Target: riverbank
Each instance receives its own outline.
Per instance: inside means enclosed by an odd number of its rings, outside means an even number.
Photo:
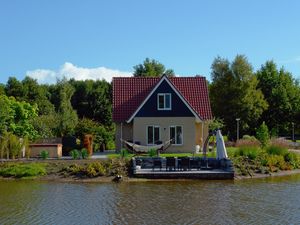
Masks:
[[[102,160],[89,159],[83,160],[33,160],[23,160],[25,161],[18,160],[6,162],[0,162],[0,180],[10,180],[31,179],[43,181],[68,182],[97,183],[120,182],[118,181],[127,182],[136,182],[159,181],[174,181],[187,180],[185,179],[152,179],[136,178],[131,176],[129,161],[124,159]],[[236,173],[233,180],[251,179],[272,177],[281,176],[286,176],[296,174],[300,174],[300,169],[295,169],[293,170],[280,170],[276,172],[266,174],[260,173],[254,173],[250,175],[241,175]],[[22,165],[22,170],[26,169],[30,172],[22,171],[22,175],[18,175],[17,169]],[[6,168],[6,175],[3,171],[3,168]]]

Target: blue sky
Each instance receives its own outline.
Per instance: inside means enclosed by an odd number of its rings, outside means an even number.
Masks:
[[[273,59],[279,66],[283,66],[293,74],[296,79],[300,78],[300,1],[294,0],[253,0],[249,1],[231,0],[224,1],[218,0],[195,0],[177,1],[173,0],[129,1],[117,0],[97,1],[72,1],[62,0],[40,1],[0,0],[0,82],[5,83],[9,76],[15,76],[19,79],[23,79],[27,74],[39,79],[40,82],[53,82],[55,77],[65,75],[79,79],[104,77],[106,80],[114,74],[122,76],[130,75],[134,65],[141,63],[147,57],[153,58],[161,62],[168,68],[174,69],[175,73],[181,75],[192,75],[199,74],[210,78],[210,67],[213,60],[218,55],[232,60],[237,54],[245,54],[255,70],[268,60]]]

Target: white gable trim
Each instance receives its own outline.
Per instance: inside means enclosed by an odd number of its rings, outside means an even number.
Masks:
[[[199,116],[192,108],[189,104],[183,97],[169,80],[167,77],[168,76],[163,76],[157,84],[145,99],[137,109],[132,115],[132,116],[125,122],[130,123],[132,120],[144,105],[153,94],[156,90],[161,84],[164,80],[169,84],[172,89],[179,97],[193,114],[195,117],[197,122],[198,121],[204,121]],[[173,108],[174,110],[174,107]]]

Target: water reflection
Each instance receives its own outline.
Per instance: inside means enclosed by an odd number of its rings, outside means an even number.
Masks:
[[[53,183],[26,181],[0,181],[0,224],[297,224],[300,220],[300,175],[263,179],[257,179],[238,181],[190,181],[148,182],[112,184],[79,184]]]

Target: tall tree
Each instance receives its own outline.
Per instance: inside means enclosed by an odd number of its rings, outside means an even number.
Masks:
[[[59,104],[58,113],[60,118],[59,125],[59,133],[61,136],[65,136],[74,134],[75,128],[78,122],[78,117],[76,112],[73,108],[71,104],[71,98],[74,92],[74,89],[72,85],[68,83],[69,82],[65,79],[64,79],[57,82],[57,87],[59,91],[59,97],[60,101]]]
[[[278,69],[276,64],[272,61],[268,61],[257,71],[256,75],[259,82],[258,86],[262,91],[269,105],[269,109],[264,112],[262,116],[261,121],[265,121],[269,127],[273,134],[286,133],[290,131],[293,123],[298,123],[300,122],[297,116],[300,112],[300,87],[298,82],[292,78],[292,74],[286,71],[282,68]]]
[[[24,91],[23,84],[14,77],[9,77],[9,78],[6,85],[5,90],[7,96],[12,96],[16,98],[16,100],[23,101],[21,100],[25,100],[24,97],[25,93]]]
[[[175,76],[174,72],[172,69],[168,69],[166,70],[164,65],[157,61],[153,59],[146,58],[143,63],[144,64],[139,64],[133,67],[134,69],[134,73],[132,74],[136,77],[159,77],[163,75],[166,75],[170,77]]]
[[[241,55],[237,55],[231,64],[227,59],[225,59],[218,57],[213,61],[211,74],[212,78],[212,83],[210,86],[210,95],[213,112],[215,116],[224,120],[226,130],[231,138],[236,137],[236,118],[240,118],[241,122],[241,130],[248,133],[254,133],[254,128],[256,127],[258,120],[263,112],[268,107],[261,91],[257,87],[258,82],[253,72],[252,67],[245,56]]]

